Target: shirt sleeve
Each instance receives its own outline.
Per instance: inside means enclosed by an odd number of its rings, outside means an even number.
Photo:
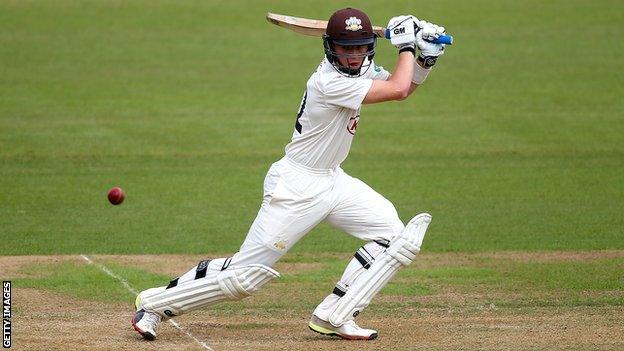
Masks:
[[[327,104],[339,106],[355,110],[357,110],[361,105],[372,84],[372,79],[362,78],[352,78],[340,76],[333,79],[326,84],[323,90]]]
[[[373,65],[372,70],[372,74],[371,79],[376,80],[386,80],[390,77],[390,73],[381,66]]]

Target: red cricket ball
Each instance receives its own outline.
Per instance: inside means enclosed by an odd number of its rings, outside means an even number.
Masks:
[[[124,201],[125,195],[123,190],[119,187],[114,187],[108,191],[108,199],[110,203],[114,205],[118,205],[122,203]]]

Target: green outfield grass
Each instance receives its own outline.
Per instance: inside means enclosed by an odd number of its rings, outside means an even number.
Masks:
[[[104,253],[204,253],[236,251],[260,204],[263,177],[271,162],[279,159],[290,136],[304,83],[323,55],[320,40],[297,35],[267,24],[263,17],[267,10],[324,19],[341,4],[323,0],[313,7],[293,2],[47,1],[3,1],[0,5],[0,236],[3,255]],[[618,44],[624,35],[624,7],[620,1],[477,1],[418,2],[406,9],[404,1],[358,2],[379,25],[395,14],[409,12],[446,26],[456,39],[421,90],[407,101],[364,107],[358,135],[343,169],[379,190],[395,204],[404,221],[420,211],[430,211],[435,217],[423,249],[430,252],[459,251],[624,249],[624,218],[624,88],[624,47]],[[355,239],[322,225],[295,247],[294,252],[351,252],[359,245]],[[377,61],[392,70],[396,54],[388,42],[379,41]],[[126,203],[115,208],[106,202],[106,190],[119,185],[127,191]]]

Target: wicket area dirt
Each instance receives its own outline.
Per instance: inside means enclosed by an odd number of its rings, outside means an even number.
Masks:
[[[157,341],[145,342],[131,329],[132,299],[125,303],[109,303],[78,299],[44,290],[20,287],[13,284],[13,348],[19,350],[235,350],[435,350],[624,350],[624,306],[499,308],[492,305],[469,304],[465,301],[484,299],[477,293],[460,293],[444,291],[434,295],[417,297],[419,304],[388,313],[380,309],[371,309],[357,319],[361,325],[378,329],[380,337],[373,341],[346,341],[315,334],[307,328],[308,314],[292,310],[271,310],[256,314],[219,313],[215,315],[208,309],[175,318],[181,327],[206,345],[205,347],[168,323],[161,324]],[[117,256],[90,256],[96,262],[133,266],[168,275],[176,275],[194,265],[200,257],[171,255]],[[35,263],[50,264],[70,261],[79,264],[88,264],[79,256],[0,256],[3,277],[19,280],[21,267]],[[517,253],[490,253],[481,255],[493,255],[518,260],[577,260],[624,256],[624,251],[591,252]],[[276,291],[270,285],[248,300],[253,305],[255,300],[263,302],[276,298],[297,301],[302,292],[281,287]],[[464,260],[467,254],[444,254],[422,254],[421,264],[433,266]],[[317,269],[316,263],[279,263],[276,268],[286,274]],[[379,301],[388,303],[405,298],[385,295]]]

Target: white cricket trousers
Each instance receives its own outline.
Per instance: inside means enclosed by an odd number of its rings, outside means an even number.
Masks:
[[[239,251],[232,258],[230,264],[241,266],[258,263],[271,266],[307,233],[322,221],[327,221],[330,225],[367,242],[374,241],[388,242],[402,231],[404,227],[393,204],[362,181],[348,175],[339,167],[332,169],[312,169],[296,163],[285,156],[271,166],[265,178],[263,199],[261,207]]]
[[[404,227],[393,205],[386,199],[361,181],[348,175],[340,168],[319,170],[304,167],[285,157],[271,165],[265,179],[262,205],[239,251],[229,258],[220,258],[204,261],[186,273],[170,282],[169,286],[159,288],[155,295],[142,297],[147,306],[157,306],[170,310],[174,306],[179,314],[222,300],[236,292],[228,287],[229,295],[224,294],[221,280],[215,283],[214,279],[219,279],[216,272],[226,270],[231,265],[235,267],[249,267],[260,264],[270,267],[307,233],[323,220],[368,243],[357,250],[334,289],[317,307],[312,313],[323,320],[327,320],[347,290],[385,249],[392,238],[401,233]],[[266,281],[260,283],[253,281],[244,284],[252,284],[252,290],[260,288]],[[198,296],[207,293],[205,297]]]

